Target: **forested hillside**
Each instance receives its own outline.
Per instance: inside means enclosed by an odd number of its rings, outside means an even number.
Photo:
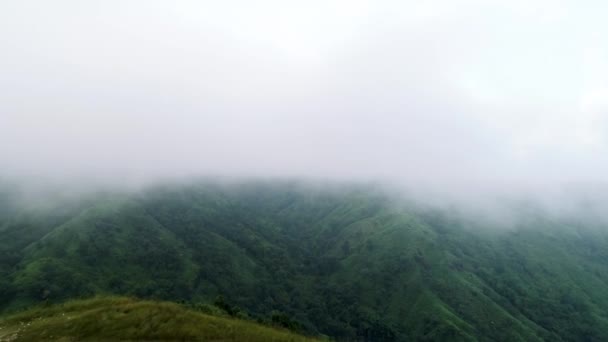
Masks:
[[[598,221],[582,217],[556,217],[530,207],[519,214],[507,228],[449,210],[423,206],[369,186],[327,186],[298,183],[253,182],[229,185],[201,182],[196,184],[159,186],[135,193],[99,193],[53,201],[18,199],[17,190],[4,189],[0,195],[0,310],[7,313],[45,302],[56,302],[104,293],[184,302],[192,305],[210,303],[220,296],[229,306],[255,319],[280,314],[304,333],[329,336],[339,340],[357,340],[603,341],[608,340],[608,229]]]

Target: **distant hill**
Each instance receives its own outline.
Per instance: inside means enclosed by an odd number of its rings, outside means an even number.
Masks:
[[[231,312],[240,310],[253,319],[267,321],[273,318],[312,335],[327,335],[340,340],[390,341],[394,340],[565,341],[608,341],[608,226],[593,217],[556,218],[529,204],[515,210],[508,227],[453,211],[417,205],[373,187],[357,186],[325,186],[297,183],[250,182],[232,186],[203,182],[185,185],[167,185],[132,194],[98,193],[72,200],[11,202],[11,195],[5,195],[0,216],[0,309],[6,313],[39,304],[108,293],[191,303],[211,303],[221,294]]]
[[[67,303],[41,307],[0,319],[0,341],[126,341],[130,340],[163,341],[258,341],[262,342],[271,341],[314,341],[308,338],[284,331],[241,320],[214,316],[186,309],[182,306],[167,302],[145,301],[116,297],[105,297],[88,300],[71,301]]]

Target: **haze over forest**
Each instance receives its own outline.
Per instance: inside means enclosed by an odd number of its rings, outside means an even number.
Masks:
[[[608,1],[441,0],[411,1],[318,0],[302,1],[20,0],[0,2],[0,341],[98,340],[457,341],[608,341]]]
[[[308,1],[304,3],[277,1],[223,1],[219,3],[192,1],[87,1],[4,1],[0,6],[0,154],[2,176],[71,180],[104,180],[136,182],[201,175],[309,178],[384,181],[407,183],[488,183],[526,186],[540,184],[605,182],[608,171],[607,111],[608,107],[608,26],[605,22],[606,3],[590,1],[426,1],[420,4],[391,1]]]

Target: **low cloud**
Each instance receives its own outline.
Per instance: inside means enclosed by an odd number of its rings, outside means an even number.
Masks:
[[[362,1],[310,1],[305,3],[228,1],[215,4],[205,2],[117,1],[64,1],[38,1],[7,2],[0,5],[0,135],[0,162],[3,176],[136,182],[201,175],[322,178],[354,180],[384,180],[414,184],[586,182],[605,182],[608,169],[606,131],[606,60],[608,28],[597,7],[573,1],[539,2],[431,1],[420,4]]]

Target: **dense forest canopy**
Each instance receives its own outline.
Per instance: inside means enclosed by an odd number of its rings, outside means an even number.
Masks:
[[[599,216],[556,215],[524,202],[512,204],[509,213],[513,216],[507,226],[448,207],[423,204],[378,186],[313,184],[300,182],[251,181],[232,184],[202,181],[185,184],[166,184],[132,192],[100,191],[27,205],[17,199],[18,189],[5,186],[0,197],[0,310],[6,313],[46,302],[55,302],[101,294],[114,294],[177,301],[193,305],[211,303],[221,297],[224,304],[254,318],[280,313],[302,332],[342,339],[381,340],[505,340],[600,341],[608,339],[608,229]]]

